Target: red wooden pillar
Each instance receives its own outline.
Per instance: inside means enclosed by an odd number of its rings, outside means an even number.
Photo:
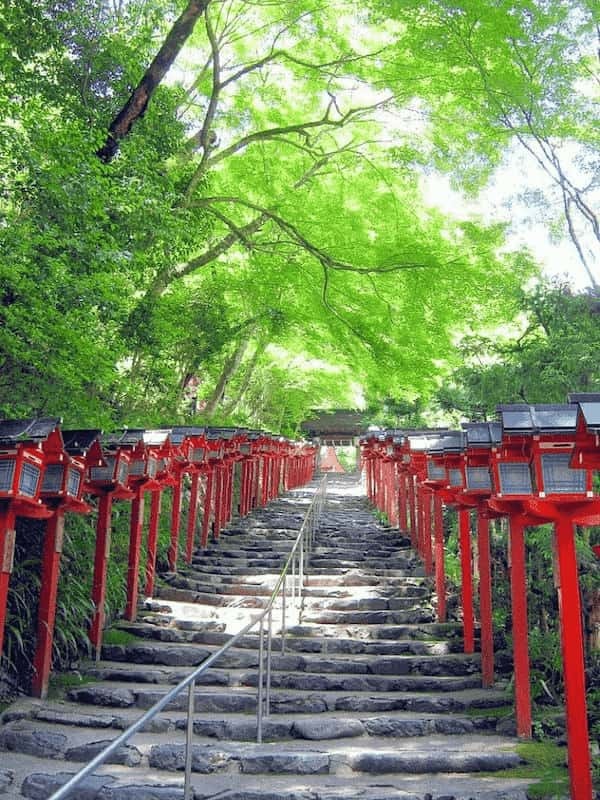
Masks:
[[[377,486],[376,490],[377,494],[377,508],[383,512],[385,508],[384,498],[385,496],[384,471],[383,466],[383,461],[380,457],[377,461]]]
[[[416,548],[420,557],[423,558],[423,499],[422,490],[419,484],[417,482],[415,490],[415,521],[416,525],[415,536]]]
[[[226,489],[224,495],[224,502],[225,506],[224,511],[223,522],[226,524],[231,521],[232,515],[233,491],[234,475],[235,463],[233,460],[227,463],[225,469],[225,485]]]
[[[55,622],[57,593],[64,533],[64,509],[58,507],[47,521],[43,546],[36,646],[33,662],[34,670],[32,681],[32,695],[43,699],[47,697],[49,678],[51,669],[54,626]]]
[[[568,754],[571,796],[575,800],[592,800],[591,765],[586,700],[584,650],[580,596],[574,527],[570,518],[560,514],[555,523],[555,559],[557,570],[557,579],[566,707]]]
[[[2,650],[7,607],[8,591],[13,566],[15,543],[15,528],[16,516],[14,511],[10,507],[9,503],[2,503],[3,506],[0,510],[0,654]]]
[[[162,491],[158,490],[151,493],[150,515],[147,548],[147,555],[145,589],[146,596],[152,596],[154,588],[159,523],[162,500]]]
[[[478,559],[479,581],[479,605],[480,609],[481,643],[482,686],[486,688],[492,686],[494,682],[494,656],[492,610],[492,588],[490,554],[490,521],[479,507],[477,515]]]
[[[134,621],[137,613],[138,585],[139,568],[141,553],[143,521],[144,517],[144,490],[142,486],[137,486],[135,490],[135,496],[132,501],[131,508],[127,579],[127,597],[125,611],[125,618],[130,621]]]
[[[186,546],[185,559],[186,563],[190,564],[192,560],[194,548],[198,505],[200,476],[198,472],[194,471],[191,476],[190,498],[189,505],[187,524]]]
[[[208,541],[212,511],[214,486],[214,479],[215,467],[209,467],[206,477],[206,483],[205,500],[204,504],[201,534],[201,548],[206,548]]]
[[[473,597],[472,559],[471,548],[470,511],[466,509],[459,509],[458,513],[459,527],[459,539],[461,570],[461,601],[463,617],[463,627],[464,653],[474,653],[474,620]]]
[[[409,534],[413,548],[417,549],[417,537],[416,514],[416,507],[415,486],[414,475],[411,473],[407,473],[407,486],[408,502],[410,523],[409,526]]]
[[[90,630],[90,640],[98,658],[100,654],[105,615],[105,605],[106,579],[110,549],[112,504],[113,500],[113,492],[109,491],[99,496],[98,515],[96,531],[96,539],[92,591],[92,600],[94,608]]]
[[[215,465],[214,476],[214,489],[213,512],[213,539],[217,541],[220,529],[221,500],[222,484],[222,473],[220,465]]]
[[[264,456],[261,461],[261,475],[262,479],[261,490],[261,499],[260,504],[262,508],[267,504],[268,496],[269,469],[270,459],[266,456]]]
[[[398,495],[399,513],[399,529],[405,533],[408,531],[407,484],[407,474],[403,469],[399,473]]]
[[[525,552],[524,532],[525,520],[522,515],[511,515],[509,519],[509,549],[510,572],[514,670],[515,700],[517,735],[522,738],[531,738],[531,710],[528,638],[528,621]]]
[[[430,491],[424,489],[422,494],[423,506],[423,550],[425,573],[429,576],[433,574],[432,532],[432,516],[431,512],[432,496]]]
[[[182,485],[183,473],[179,472],[175,476],[176,483],[173,487],[172,498],[171,521],[171,537],[170,546],[168,552],[168,563],[170,572],[176,572],[178,556],[181,515]]]
[[[446,593],[445,570],[444,532],[443,513],[443,506],[441,497],[436,492],[434,495],[434,512],[435,566],[435,580],[437,603],[437,618],[440,623],[446,621]]]
[[[388,462],[388,469],[387,500],[388,518],[392,527],[396,527],[398,523],[397,498],[395,472],[395,462]]]
[[[245,459],[241,461],[240,474],[240,479],[239,512],[242,517],[248,513],[248,507],[247,496],[249,477],[249,461]]]
[[[255,481],[256,459],[252,458],[249,462],[248,466],[247,495],[246,513],[249,513],[252,509],[254,505],[254,501],[255,493],[254,494]]]

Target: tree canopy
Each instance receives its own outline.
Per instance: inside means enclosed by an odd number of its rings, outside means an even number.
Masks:
[[[367,3],[273,0],[188,0],[69,0],[59,3],[8,0],[0,26],[1,263],[0,268],[0,414],[59,413],[68,424],[151,424],[188,417],[294,430],[311,407],[430,399],[464,356],[457,344],[513,320],[522,305],[522,286],[539,271],[530,252],[509,249],[504,225],[446,215],[423,201],[423,176],[446,173],[464,193],[482,187],[515,141],[554,172],[564,223],[593,277],[581,226],[598,233],[590,196],[598,182],[597,136],[592,102],[599,83],[590,45],[598,25],[593,4],[552,0]],[[562,148],[577,145],[579,175],[569,176]]]

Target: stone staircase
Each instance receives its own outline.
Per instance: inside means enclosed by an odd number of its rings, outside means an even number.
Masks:
[[[525,782],[484,774],[518,765],[514,740],[494,733],[495,719],[485,711],[507,703],[503,692],[480,689],[479,658],[461,653],[460,629],[454,623],[436,624],[431,603],[431,587],[408,544],[398,533],[379,527],[348,476],[331,481],[327,508],[313,553],[302,607],[290,621],[283,655],[279,633],[280,610],[275,608],[271,713],[263,722],[263,744],[256,744],[258,636],[248,634],[199,680],[194,699],[193,785],[195,799],[244,800],[377,800],[526,799]],[[223,532],[219,543],[197,553],[191,566],[166,581],[135,623],[120,623],[124,643],[104,645],[101,661],[82,664],[83,682],[55,701],[22,700],[5,712],[0,729],[0,797],[45,798],[174,685],[246,623],[253,610],[264,607],[302,521],[309,495],[297,490]],[[181,800],[187,693],[182,694],[74,794],[85,800]]]

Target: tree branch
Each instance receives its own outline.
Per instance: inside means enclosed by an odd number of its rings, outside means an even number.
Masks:
[[[97,152],[98,157],[106,163],[110,162],[118,152],[119,141],[126,137],[137,120],[144,115],[153,94],[194,29],[196,23],[207,7],[210,0],[189,0],[188,5],[173,25],[157,54],[127,101],[110,123],[105,143]]]

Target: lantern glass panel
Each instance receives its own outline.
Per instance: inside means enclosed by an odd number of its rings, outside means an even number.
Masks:
[[[38,485],[41,472],[40,468],[34,465],[28,463],[24,463],[21,470],[19,486],[19,493],[26,496],[33,497],[36,495]]]
[[[145,474],[145,467],[146,469],[145,460],[142,458],[132,460],[129,466],[129,474],[132,476],[141,476]]]
[[[63,464],[51,464],[46,467],[43,479],[41,491],[44,492],[56,494],[60,492],[62,488],[64,469]]]
[[[462,487],[463,483],[462,471],[456,468],[452,468],[448,470],[449,485],[452,487]]]
[[[467,487],[470,490],[492,490],[490,471],[487,467],[467,467],[466,473]]]
[[[430,480],[440,481],[445,479],[446,475],[446,470],[444,466],[436,464],[432,461],[428,461],[427,466],[427,473]]]
[[[128,474],[128,464],[125,460],[120,460],[118,467],[117,480],[119,483],[123,484],[126,482]]]
[[[106,456],[104,459],[106,463],[106,466],[100,467],[90,467],[90,479],[93,481],[112,481],[113,479],[115,460],[115,456]]]
[[[191,461],[195,463],[199,463],[203,461],[205,453],[205,448],[198,447],[194,447],[191,452]]]
[[[148,456],[147,463],[147,475],[152,478],[157,474],[158,464],[157,459],[153,456]]]
[[[245,443],[240,445],[240,453],[243,455],[250,455],[251,451],[251,445],[247,443]]]
[[[528,463],[517,462],[512,463],[503,463],[499,464],[500,489],[502,494],[509,495],[529,495],[533,492],[530,469]]]
[[[585,493],[586,489],[586,471],[568,468],[571,458],[570,454],[565,453],[561,454],[542,454],[541,459],[544,484],[544,489],[546,493]]]
[[[81,482],[81,472],[74,468],[69,468],[68,472],[67,487],[67,493],[71,496],[76,497],[79,495],[79,491]]]
[[[7,492],[12,489],[14,478],[16,462],[15,459],[5,459],[0,462],[0,492]]]

